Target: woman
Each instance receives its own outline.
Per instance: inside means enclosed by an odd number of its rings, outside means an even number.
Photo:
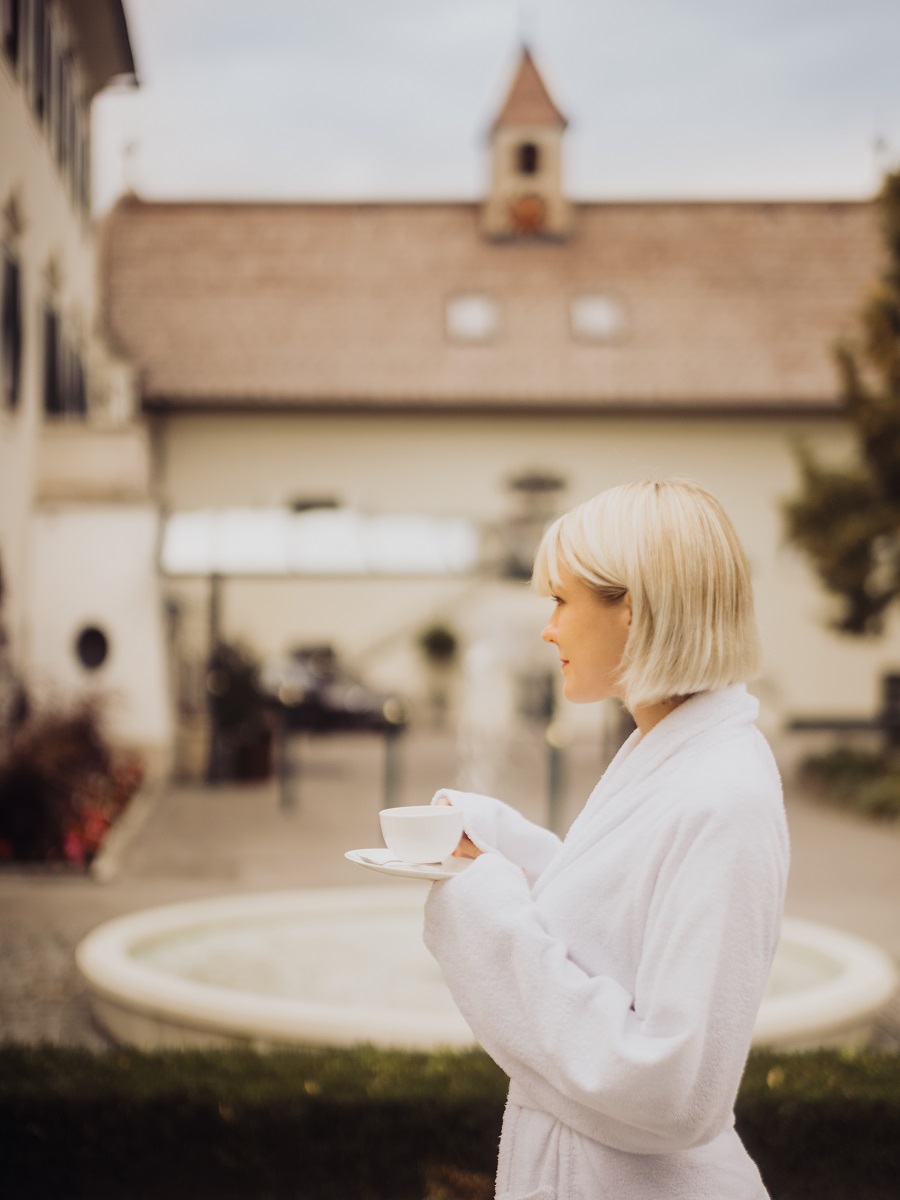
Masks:
[[[708,491],[689,483],[665,480],[614,487],[563,516],[548,530],[537,553],[533,584],[556,603],[542,637],[558,651],[567,699],[581,704],[619,696],[638,726],[617,754],[562,842],[493,798],[444,790],[434,800],[463,808],[465,835],[456,853],[475,859],[463,873],[432,886],[426,907],[425,939],[475,1036],[511,1079],[500,1147],[496,1196],[513,1200],[764,1200],[767,1191],[733,1128],[733,1105],[779,934],[788,862],[788,844],[779,776],[769,748],[753,724],[759,707],[744,685],[757,671],[759,651],[747,561],[727,516]]]

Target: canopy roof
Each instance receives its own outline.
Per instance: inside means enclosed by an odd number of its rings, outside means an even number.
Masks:
[[[434,575],[463,574],[475,570],[479,559],[479,532],[475,524],[463,518],[360,513],[347,509],[320,509],[296,513],[280,508],[238,508],[230,509],[205,509],[174,513],[166,519],[161,547],[161,568],[166,575],[264,575],[287,576],[330,575]]]

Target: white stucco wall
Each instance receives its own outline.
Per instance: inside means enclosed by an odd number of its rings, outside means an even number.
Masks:
[[[94,235],[89,215],[80,211],[52,152],[48,130],[37,117],[25,92],[22,64],[17,72],[4,53],[0,55],[0,239],[20,264],[23,319],[22,373],[19,404],[13,411],[0,404],[0,549],[8,591],[5,608],[5,622],[17,666],[23,666],[25,626],[33,601],[28,591],[31,538],[29,515],[39,500],[38,466],[42,431],[46,428],[42,413],[43,305],[52,298],[68,339],[79,346],[89,366],[92,409],[89,420],[104,419],[112,366],[98,326]],[[58,10],[53,17],[59,32],[64,14]],[[27,55],[27,39],[22,39],[21,56]],[[77,72],[77,37],[73,69]],[[101,484],[95,473],[95,489]]]
[[[26,584],[28,565],[28,515],[34,499],[37,444],[41,426],[41,398],[42,306],[50,294],[47,273],[51,266],[58,283],[60,313],[80,326],[86,337],[93,328],[95,313],[95,277],[89,224],[75,210],[62,177],[52,157],[47,135],[35,116],[24,92],[21,76],[15,75],[5,55],[0,57],[0,213],[14,208],[21,225],[12,228],[4,215],[3,239],[20,264],[23,318],[22,375],[18,408],[11,411],[0,403],[0,551],[8,586],[6,622],[15,658],[20,661],[24,622],[28,603]]]
[[[28,618],[27,642],[29,677],[38,697],[72,697],[94,693],[106,698],[110,732],[117,741],[134,745],[149,755],[151,768],[164,765],[172,733],[167,686],[163,612],[155,569],[158,516],[151,506],[74,506],[44,511],[34,517],[30,585],[34,603]],[[95,626],[105,632],[111,648],[106,663],[92,672],[81,666],[75,651],[75,640],[84,626]]]
[[[885,639],[862,642],[837,636],[825,628],[828,606],[806,564],[783,543],[779,504],[797,486],[791,441],[800,436],[837,458],[849,449],[846,432],[837,420],[805,419],[491,416],[231,416],[167,418],[159,423],[160,495],[171,510],[213,506],[282,504],[297,496],[328,496],[367,510],[448,513],[495,521],[513,508],[506,480],[530,466],[560,473],[570,481],[562,503],[566,507],[620,481],[656,475],[682,475],[714,490],[731,514],[752,563],[765,659],[764,673],[756,687],[771,726],[790,716],[833,713],[869,715],[877,704],[880,672],[900,666],[900,623],[895,621]],[[400,687],[411,684],[417,663],[409,638],[433,616],[447,617],[469,637],[477,637],[488,612],[497,612],[496,589],[465,580],[231,580],[224,589],[223,626],[227,636],[240,636],[265,656],[302,642],[330,640],[367,665],[370,676]],[[539,636],[547,603],[510,584],[506,596],[514,595],[518,624]],[[205,595],[202,585],[177,585],[198,618],[196,629],[202,630]]]

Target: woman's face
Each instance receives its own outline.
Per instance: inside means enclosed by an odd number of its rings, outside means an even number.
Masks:
[[[553,613],[541,636],[557,648],[565,678],[564,695],[572,702],[587,703],[622,695],[616,681],[630,627],[631,609],[627,595],[620,600],[611,602],[600,598],[585,584],[563,567],[560,572],[560,584],[554,596],[555,606]]]

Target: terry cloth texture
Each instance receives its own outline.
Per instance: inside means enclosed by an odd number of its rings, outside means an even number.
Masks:
[[[733,1128],[733,1106],[780,931],[789,855],[780,778],[768,745],[753,724],[759,705],[742,684],[690,698],[643,736],[636,730],[618,753],[562,842],[496,799],[446,789],[438,793],[463,809],[465,830],[484,853],[457,877],[432,885],[426,905],[424,938],[477,1039],[511,1079],[498,1163],[497,1196],[515,1200],[762,1200],[768,1194]]]

